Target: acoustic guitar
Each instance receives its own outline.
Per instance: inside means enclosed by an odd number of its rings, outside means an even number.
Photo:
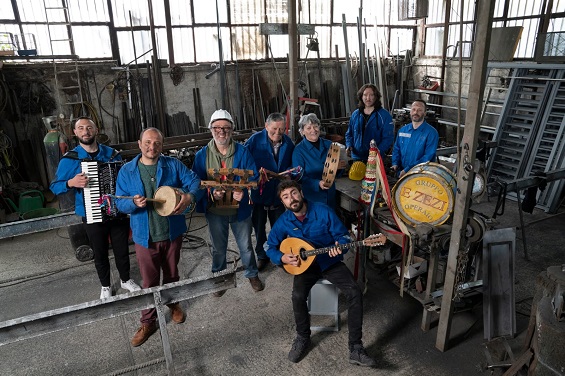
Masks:
[[[380,233],[371,235],[367,238],[361,241],[357,241],[350,243],[342,244],[316,249],[306,241],[298,238],[287,238],[280,244],[280,251],[284,253],[299,256],[301,261],[299,265],[295,266],[288,264],[283,264],[284,269],[290,274],[295,275],[302,274],[312,263],[315,259],[316,255],[327,253],[331,250],[336,247],[340,249],[350,249],[360,245],[367,246],[378,246],[383,245],[386,241],[386,236]]]

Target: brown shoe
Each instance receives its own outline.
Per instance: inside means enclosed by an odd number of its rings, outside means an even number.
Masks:
[[[221,297],[225,294],[227,290],[219,290],[221,291],[214,292],[213,295],[215,297]]]
[[[178,324],[185,322],[186,317],[185,313],[178,302],[174,304],[172,304],[168,305],[169,308],[171,312],[171,317],[172,321]]]
[[[261,291],[264,289],[264,285],[260,279],[258,278],[260,277],[251,277],[253,278],[249,278],[250,283],[254,291],[259,292],[257,291]]]
[[[155,322],[154,322],[150,324],[142,324],[133,337],[130,342],[133,347],[136,347],[141,345],[146,342],[149,337],[157,331],[157,326]]]

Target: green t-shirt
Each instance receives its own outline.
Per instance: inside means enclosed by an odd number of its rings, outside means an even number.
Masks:
[[[149,242],[157,242],[167,240],[169,240],[169,227],[168,218],[159,215],[155,210],[153,206],[153,202],[148,201],[146,206],[148,215],[150,236],[149,237]],[[153,165],[144,165],[140,160],[138,163],[138,167],[140,172],[140,176],[145,190],[145,197],[149,198],[153,198],[157,188],[156,185],[157,164]]]

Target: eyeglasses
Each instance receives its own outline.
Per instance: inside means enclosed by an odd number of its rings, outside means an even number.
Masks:
[[[217,133],[221,133],[219,132],[227,133],[232,131],[232,127],[210,127]]]

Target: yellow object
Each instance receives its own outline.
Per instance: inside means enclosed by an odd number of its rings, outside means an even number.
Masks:
[[[427,223],[433,226],[441,225],[449,219],[453,210],[454,202],[456,191],[456,180],[453,174],[445,167],[436,163],[429,162],[418,165],[414,167],[398,181],[392,189],[393,202],[392,200],[393,209],[405,223],[414,226],[420,223]]]
[[[359,181],[363,179],[365,175],[366,170],[366,166],[363,162],[359,161],[355,161],[352,165],[349,171],[349,179],[357,181]]]

